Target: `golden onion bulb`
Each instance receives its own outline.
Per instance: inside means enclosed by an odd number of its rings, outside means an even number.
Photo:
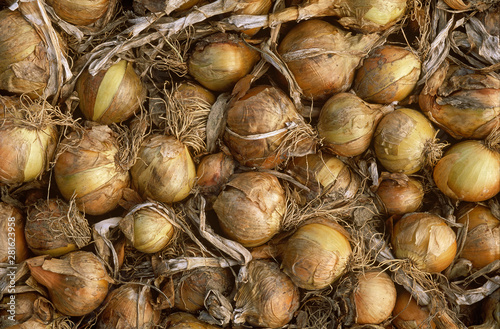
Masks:
[[[373,270],[358,275],[356,287],[353,292],[353,297],[356,310],[356,315],[355,322],[358,324],[377,324],[381,323],[390,317],[395,306],[397,294],[395,285],[390,276],[385,272]]]
[[[278,328],[283,326],[290,322],[299,307],[299,290],[285,273],[281,272],[278,264],[272,261],[264,260],[252,260],[248,265],[248,280],[240,285],[235,297],[236,307],[233,315],[235,324],[247,323],[253,326],[271,328]]]
[[[442,218],[434,214],[422,212],[417,212],[404,215],[401,219],[396,222],[393,228],[391,236],[391,242],[396,259],[410,259],[415,266],[420,270],[432,273],[441,272],[451,264],[455,257],[457,250],[457,242],[455,233]]]
[[[111,0],[47,0],[48,4],[53,7],[56,14],[65,21],[75,25],[89,25],[96,22],[100,18],[107,12]]]
[[[139,151],[137,160],[130,170],[133,188],[144,198],[150,198],[160,202],[171,203],[183,200],[188,196],[195,183],[196,175],[196,168],[187,146],[173,136],[154,134],[147,137],[143,142]]]
[[[47,50],[42,39],[35,28],[23,17],[19,10],[6,9],[0,11],[0,29],[2,32],[0,35],[0,90],[18,94],[26,94],[33,98],[37,97],[43,94],[48,82],[50,73],[50,67]]]
[[[168,315],[165,320],[165,328],[168,329],[220,329],[220,327],[216,326],[200,320],[192,314],[184,312],[177,312]]]
[[[12,266],[25,260],[29,257],[29,249],[24,235],[25,221],[25,217],[22,211],[17,207],[4,202],[0,202],[0,263],[8,264]]]
[[[291,99],[281,90],[275,87],[264,85],[251,88],[246,94],[231,105],[227,112],[227,125],[224,140],[236,160],[244,166],[271,169],[283,163],[290,154],[294,152],[298,155],[302,152],[309,153],[314,147],[314,142],[312,138],[305,138],[298,140],[292,149],[282,146],[288,143],[294,131],[298,132],[307,125],[296,109]]]
[[[41,198],[28,207],[25,229],[26,242],[35,255],[49,255],[53,257],[57,257],[72,251],[82,248],[90,242],[91,238],[91,231],[87,221],[83,215],[76,209],[65,202],[57,198],[49,199]]]
[[[76,83],[75,88],[80,99],[79,107],[86,119],[94,121],[103,124],[119,123],[128,119],[134,115],[139,109],[146,96],[146,90],[139,77],[134,70],[132,63],[125,60],[120,60],[119,62],[93,76],[86,70],[81,74]]]
[[[350,157],[359,155],[368,149],[371,143],[373,134],[378,123],[384,114],[388,113],[393,108],[367,103],[357,96],[351,93],[338,93],[327,100],[321,109],[318,120],[317,129],[323,144],[327,150],[341,156]]]
[[[115,209],[122,198],[124,188],[128,187],[130,180],[128,171],[121,166],[118,159],[119,153],[119,148],[116,134],[106,125],[92,125],[80,131],[75,131],[70,133],[60,142],[58,155],[54,168],[54,176],[58,189],[66,200],[75,199],[78,209],[86,214],[95,215],[100,215]]]
[[[104,307],[97,320],[96,329],[128,329],[132,328],[151,329],[155,328],[159,325],[160,319],[160,310],[155,309],[153,305],[153,298],[150,290],[142,285],[131,283],[125,283],[110,292],[107,296],[103,303]]]
[[[259,53],[255,50],[247,46],[237,35],[228,33],[215,33],[197,42],[193,51],[188,60],[188,73],[196,80],[205,87],[213,91],[219,92],[231,90],[238,81],[250,72],[260,57]]]
[[[232,176],[225,188],[219,195],[214,203],[213,208],[217,215],[218,220],[222,230],[227,237],[241,244],[246,247],[254,247],[265,243],[280,231],[282,222],[286,208],[285,192],[277,178],[272,174],[260,172],[243,172]]]
[[[213,105],[216,100],[216,96],[211,91],[196,83],[186,81],[178,84],[174,91],[173,97],[182,101],[183,105],[189,108],[196,108],[203,104]]]
[[[317,218],[299,227],[287,241],[280,252],[282,255],[281,265],[283,272],[287,274],[298,287],[309,290],[316,290],[325,288],[337,280],[345,271],[352,252],[349,240],[349,234],[341,226],[337,224],[322,218]]]
[[[457,223],[468,225],[467,233],[465,242],[460,254],[461,257],[470,260],[474,268],[479,269],[497,260],[500,260],[500,220],[494,216],[490,208],[477,204],[467,204],[458,209],[457,217]]]
[[[455,138],[482,139],[486,138],[494,128],[500,126],[500,80],[492,75],[477,73],[457,65],[444,62],[441,66],[428,80],[419,97],[419,106],[429,119]]]
[[[364,59],[360,68],[356,70],[356,75],[354,80],[353,89],[359,97],[368,102],[383,104],[387,104],[405,99],[414,89],[419,78],[421,69],[421,64],[418,56],[409,50],[402,47],[389,45],[384,45],[373,50],[368,57]]]
[[[398,329],[435,329],[436,325],[433,321],[427,308],[420,306],[410,293],[405,290],[404,291],[398,292],[395,306],[392,313],[394,317],[392,324]]]
[[[419,209],[423,202],[424,194],[424,189],[422,183],[416,178],[404,174],[394,173],[396,174],[383,173],[377,186],[375,193],[382,206],[383,212],[393,215],[403,215],[407,213],[415,212]]]
[[[88,314],[96,309],[104,300],[108,293],[108,287],[112,280],[107,274],[105,266],[95,254],[85,251],[74,251],[57,258],[46,258],[46,256],[40,256],[27,260],[28,267],[33,278],[39,283],[47,288],[50,300],[58,311],[69,316],[82,316]]]
[[[475,140],[468,140],[456,143],[449,148],[438,162],[434,168],[433,175],[434,180],[439,190],[449,197],[456,200],[475,202],[484,201],[493,197],[500,192],[500,153],[487,147],[483,141]]]
[[[39,112],[48,110],[44,107],[51,107],[47,104],[39,104],[35,103],[31,104],[25,109],[18,98],[0,97],[0,142],[0,183],[10,185],[14,185],[32,181],[38,178],[49,169],[50,164],[55,154],[59,136],[58,130],[56,124],[52,123],[49,117]],[[29,118],[35,116],[40,116],[44,118],[40,121]]]
[[[305,98],[310,100],[321,101],[327,100],[334,94],[348,90],[353,82],[355,69],[377,37],[373,35],[354,35],[325,21],[314,19],[310,19],[300,22],[288,32],[278,46],[278,52],[288,67],[302,91]]]
[[[394,25],[397,21],[403,17],[406,11],[407,5],[406,0],[345,0],[340,3],[339,23],[343,25],[345,28],[357,30],[365,33],[368,32],[375,32],[385,30]]]
[[[200,161],[197,170],[197,179],[196,184],[203,195],[218,195],[222,190],[234,172],[236,165],[235,161],[233,159],[222,152],[205,155]]]
[[[375,153],[377,158],[385,169],[391,172],[399,173],[411,174],[416,172],[423,168],[427,155],[431,150],[436,132],[430,121],[420,112],[409,108],[400,108],[384,116],[377,126],[373,140]]]

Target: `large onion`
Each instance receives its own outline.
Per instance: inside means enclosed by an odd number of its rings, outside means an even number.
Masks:
[[[446,195],[453,199],[458,200],[474,202],[487,200],[494,196],[500,192],[500,153],[487,147],[483,141],[473,140],[469,140],[454,144],[444,155],[439,161],[434,168],[433,175],[434,180],[438,188]]]

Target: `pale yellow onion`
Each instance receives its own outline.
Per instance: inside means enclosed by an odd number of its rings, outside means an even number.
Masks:
[[[377,126],[374,136],[373,142],[375,153],[377,158],[385,169],[391,172],[399,172],[407,174],[411,174],[416,172],[423,168],[428,152],[432,146],[436,132],[430,121],[421,112],[407,108],[400,108],[384,116]]]
[[[115,209],[122,198],[124,188],[128,187],[130,180],[128,171],[121,166],[118,160],[119,147],[116,134],[106,125],[91,125],[81,131],[70,132],[61,142],[54,168],[54,176],[58,189],[67,201],[74,197],[79,210],[89,215],[100,215]]]
[[[188,81],[186,81],[179,84],[175,89],[173,95],[176,99],[180,99],[185,107],[190,107],[197,108],[200,103],[203,104],[213,105],[216,100],[216,96],[211,91],[200,85],[196,83]]]
[[[121,60],[107,69],[99,72],[93,76],[86,70],[81,74],[76,83],[75,88],[78,94],[80,101],[79,106],[85,118],[103,124],[119,123],[128,119],[134,115],[139,109],[146,96],[146,89],[135,71],[131,62],[125,60]]]
[[[450,147],[439,161],[434,168],[433,175],[434,180],[439,190],[449,197],[456,200],[475,202],[484,201],[493,197],[500,192],[500,153],[487,147],[483,141],[477,140],[468,140],[456,143]]]
[[[358,30],[365,33],[368,32],[375,32],[385,30],[392,26],[406,14],[407,4],[405,0],[346,0],[340,2],[339,23],[345,27],[351,29]]]
[[[0,263],[12,265],[20,263],[29,257],[29,249],[26,241],[24,232],[25,222],[25,215],[18,207],[4,202],[0,202]]]
[[[457,250],[457,245],[456,236],[454,232],[442,218],[434,214],[423,212],[418,212],[405,215],[395,223],[391,235],[391,243],[395,257],[401,259],[410,259],[413,264],[420,270],[432,273],[441,272],[449,266],[455,257]]]
[[[381,176],[375,192],[377,197],[381,204],[382,211],[392,215],[393,214],[402,215],[417,211],[422,206],[424,195],[424,188],[422,183],[416,178],[399,173],[390,173],[384,172]]]
[[[89,25],[95,22],[107,12],[111,0],[48,0],[47,3],[52,6],[56,14],[62,19],[74,25]]]
[[[433,321],[427,308],[420,306],[410,293],[405,290],[398,292],[395,306],[392,313],[394,317],[392,324],[398,329],[435,329],[436,325]]]
[[[154,200],[167,203],[171,203],[183,200],[188,196],[195,183],[196,175],[196,168],[187,146],[174,137],[160,134],[152,134],[145,139],[142,144],[138,153],[138,159],[130,170],[133,188],[144,198],[150,198]]]

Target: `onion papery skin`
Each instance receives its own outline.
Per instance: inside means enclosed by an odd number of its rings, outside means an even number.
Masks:
[[[47,0],[48,4],[52,6],[56,14],[65,21],[72,24],[85,26],[94,23],[106,13],[109,6],[110,0]]]
[[[99,125],[86,128],[81,133],[71,132],[59,145],[61,151],[54,166],[54,174],[57,187],[65,199],[69,200],[75,197],[76,204],[79,210],[89,215],[101,215],[116,208],[123,195],[123,189],[129,186],[130,180],[128,171],[122,168],[118,162],[119,149],[117,140],[115,135],[109,127],[104,125]]]
[[[248,280],[240,286],[235,296],[236,308],[234,314],[234,323],[242,323],[246,322],[255,327],[278,328],[283,326],[290,322],[295,312],[299,306],[299,290],[290,279],[287,275],[280,271],[278,263],[266,260],[253,260],[248,265]]]
[[[300,22],[288,32],[278,46],[278,52],[292,73],[304,96],[307,100],[325,101],[336,93],[345,91],[350,88],[354,78],[355,70],[364,54],[362,53],[374,39],[373,35],[353,35],[325,21],[313,19]]]
[[[431,121],[456,139],[485,139],[500,123],[500,80],[490,75],[476,73],[445,61],[442,66],[430,77],[419,96],[419,106]]]
[[[222,230],[227,237],[240,243],[246,247],[253,247],[264,244],[280,231],[283,218],[286,208],[285,192],[277,178],[272,174],[260,172],[245,172],[233,175],[223,191],[219,195],[214,203],[213,208],[216,213]]]
[[[433,175],[434,180],[439,190],[449,197],[455,200],[474,202],[484,201],[490,199],[500,192],[500,153],[487,147],[482,141],[474,140],[468,140],[459,142],[453,145],[446,151],[444,155],[438,162],[434,168]]]
[[[417,172],[423,167],[425,160],[425,154],[426,150],[435,137],[436,131],[429,120],[421,112],[408,108],[400,108],[384,116],[377,126],[373,140],[373,145],[375,152],[377,158],[385,169],[394,173],[404,173],[408,175]]]
[[[196,175],[196,170],[195,165],[187,147],[173,136],[154,134],[148,137],[144,140],[138,153],[138,159],[130,170],[133,188],[144,198],[150,198],[159,202],[172,203],[180,201],[187,197],[195,183]]]
[[[0,183],[8,185],[16,185],[32,181],[42,176],[48,169],[54,157],[59,137],[59,133],[56,125],[49,122],[40,124],[36,123],[31,123],[24,119],[25,115],[21,110],[16,108],[21,105],[17,98],[12,98],[2,97],[0,107],[0,155]],[[31,111],[35,112],[41,110],[41,106],[37,104],[33,104],[30,108],[22,111]]]
[[[405,290],[398,293],[395,306],[392,313],[395,318],[392,320],[392,324],[398,329],[435,329],[436,325],[432,320],[429,312],[427,309],[420,306],[410,293]]]
[[[356,75],[354,80],[353,89],[359,97],[368,102],[382,104],[387,104],[405,99],[414,89],[419,78],[421,69],[421,64],[419,58],[410,51],[402,47],[389,45],[384,45],[373,50],[367,58],[363,60],[361,67],[356,71]]]
[[[374,270],[358,274],[358,281],[355,289],[353,293],[356,310],[356,317],[355,322],[358,324],[379,324],[389,318],[394,308],[396,301],[397,293],[395,285],[390,276],[385,272]]]
[[[235,10],[233,14],[240,15],[264,15],[268,14],[273,4],[272,0],[247,0],[243,3],[245,4],[243,8]],[[256,34],[261,28],[254,28],[250,29],[242,30],[243,33],[250,37]]]
[[[219,327],[197,319],[194,315],[184,312],[176,312],[168,315],[165,321],[165,328],[172,329],[221,329]]]
[[[316,290],[325,288],[337,280],[345,271],[352,252],[349,240],[349,234],[339,225],[320,218],[313,222],[305,224],[297,229],[294,233],[287,241],[282,253],[281,265],[284,273],[286,273],[298,287],[309,290]]]
[[[4,263],[14,265],[10,262],[20,263],[29,257],[29,249],[24,235],[25,221],[24,213],[17,207],[4,202],[0,202],[0,263]],[[8,243],[13,241],[9,237],[14,238],[15,246],[14,244],[15,255],[12,254],[12,246]]]
[[[474,268],[480,269],[499,259],[500,261],[500,220],[494,216],[490,208],[482,205],[475,205],[467,204],[461,207],[456,215],[458,223],[463,224],[467,223],[468,227],[465,243],[461,251],[460,256],[471,261]]]
[[[260,56],[258,52],[248,47],[237,35],[228,33],[215,33],[196,43],[195,47],[188,60],[188,73],[203,86],[213,91],[219,92],[228,91],[232,89],[238,80],[239,80],[249,73],[260,58]]]
[[[404,215],[394,226],[391,236],[391,242],[396,259],[410,259],[415,266],[420,270],[432,273],[441,272],[451,264],[457,252],[457,245],[456,236],[454,232],[441,217],[430,213],[418,212]]]
[[[404,214],[418,211],[422,205],[424,196],[424,188],[422,184],[418,179],[401,174],[391,174],[387,175],[382,175],[380,184],[379,183],[375,192],[378,200],[380,201],[383,211],[391,215],[404,215]]]
[[[41,38],[37,32],[24,18],[19,10],[3,9],[0,13],[0,29],[2,32],[0,36],[0,89],[17,94],[26,94],[32,98],[36,98],[43,94],[49,80],[50,70],[49,61],[45,47]]]
[[[86,119],[103,124],[119,123],[131,118],[139,109],[146,96],[146,91],[139,77],[134,70],[131,62],[122,60],[107,69],[101,71],[93,76],[86,69],[78,79],[75,87],[80,99],[79,107]]]
[[[327,100],[321,109],[319,116],[317,127],[318,132],[323,144],[328,151],[341,156],[350,157],[362,154],[370,146],[373,134],[378,123],[385,113],[378,106],[374,106],[365,102],[357,96],[351,93],[338,93]]]

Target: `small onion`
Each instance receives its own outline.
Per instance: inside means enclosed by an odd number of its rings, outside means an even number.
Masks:
[[[358,281],[353,293],[356,311],[356,317],[355,322],[358,324],[379,324],[390,317],[395,306],[397,294],[395,284],[386,272],[376,271],[368,271],[357,276]]]
[[[116,134],[106,125],[94,125],[79,131],[71,132],[59,145],[59,153],[54,168],[55,181],[60,192],[66,200],[75,199],[78,209],[90,215],[100,215],[115,209],[122,197],[124,188],[128,187],[130,180],[128,171],[121,166],[118,160],[119,148]]]
[[[425,308],[419,305],[416,300],[412,297],[410,293],[405,290],[404,291],[398,292],[395,306],[392,313],[394,317],[392,324],[398,329],[434,329],[437,327],[430,317],[429,311]]]
[[[309,290],[316,290],[325,288],[337,280],[345,271],[352,252],[349,240],[349,234],[338,224],[322,218],[316,218],[299,227],[287,241],[280,252],[282,260],[281,264],[283,272],[287,274],[298,287]]]
[[[183,200],[188,196],[195,183],[196,175],[196,168],[187,146],[174,137],[160,134],[154,134],[147,137],[143,142],[138,153],[138,158],[136,162],[130,170],[133,188],[144,198],[150,198],[160,202],[171,203]]]
[[[356,75],[354,80],[353,89],[359,97],[368,102],[386,104],[405,99],[414,89],[419,78],[421,69],[421,64],[419,58],[409,50],[402,47],[389,45],[384,45],[373,50],[363,62],[362,66],[356,71]]]
[[[345,28],[357,30],[365,33],[368,32],[375,32],[385,30],[394,25],[397,21],[403,17],[406,11],[407,5],[406,0],[345,0],[340,2],[340,12],[338,16],[340,16],[339,23],[342,24]]]
[[[19,208],[4,202],[0,202],[0,263],[8,264],[12,266],[17,263],[20,263],[29,257],[29,249],[24,235],[25,219],[24,215]]]
[[[193,315],[189,313],[181,312],[177,312],[168,315],[165,320],[165,328],[168,329],[220,329],[220,327],[202,321],[198,319]]]
[[[488,136],[494,128],[500,126],[500,80],[490,75],[477,73],[457,65],[445,62],[428,80],[419,97],[419,106],[429,119],[455,138],[482,139]]]
[[[214,203],[213,208],[217,215],[220,226],[225,235],[246,247],[254,247],[265,243],[271,239],[274,235],[280,231],[283,218],[286,208],[286,204],[285,193],[277,178],[272,174],[260,172],[245,172],[233,175],[223,191],[220,194]]]
[[[247,323],[253,326],[271,328],[278,328],[283,326],[290,322],[295,312],[299,307],[299,290],[290,279],[287,275],[280,271],[278,264],[272,261],[262,260],[253,260],[248,265],[248,280],[240,285],[235,297],[236,307],[233,314],[234,318],[234,323],[239,324]]]
[[[424,196],[424,191],[422,183],[417,179],[413,177],[398,173],[390,173],[384,172],[381,176],[380,181],[376,187],[375,193],[382,206],[382,210],[386,213],[393,215],[402,215],[417,211],[422,204]]]
[[[191,76],[201,84],[212,91],[228,91],[232,89],[238,80],[239,80],[249,73],[260,57],[258,52],[247,46],[237,35],[228,33],[215,33],[196,43],[195,47],[188,60],[188,71]]]
[[[391,242],[395,256],[400,259],[410,259],[419,270],[434,273],[440,272],[447,268],[452,262],[455,257],[457,250],[457,245],[456,236],[454,232],[441,217],[430,213],[421,212],[405,214],[401,219],[396,222],[393,228],[391,236]]]
[[[213,105],[215,103],[216,99],[215,95],[209,90],[205,88],[198,84],[190,82],[182,82],[174,89],[173,97],[180,100],[183,104],[185,106],[189,108],[191,107],[195,108],[199,106],[200,103],[203,104]]]
[[[378,37],[373,34],[366,35],[360,34],[354,35],[325,21],[314,19],[310,19],[297,23],[285,36],[277,48],[278,52],[292,73],[306,99],[324,101],[336,93],[348,90],[353,82],[355,69],[368,50]]]
[[[110,0],[48,0],[47,3],[52,6],[56,14],[65,21],[75,25],[89,25],[96,22],[100,18],[107,12],[109,6]]]
[[[417,172],[423,167],[427,157],[432,150],[433,142],[436,132],[431,123],[421,112],[407,108],[400,108],[384,116],[377,126],[373,140],[375,153],[377,158],[385,169],[391,172],[399,172],[407,174],[411,174]]]
[[[235,161],[230,157],[221,152],[218,153],[210,154],[202,158],[197,169],[197,185],[202,194],[207,195],[218,195],[222,190],[234,172],[236,165]]]
[[[126,120],[133,116],[137,111],[144,100],[146,95],[146,91],[139,77],[134,70],[131,62],[122,60],[107,69],[101,71],[93,76],[86,70],[81,74],[76,83],[75,87],[80,99],[80,108],[85,118],[103,124],[119,123]]]
[[[0,301],[0,305],[2,305],[2,308],[0,308],[0,328],[10,328],[9,324],[17,324],[25,322],[33,316],[35,312],[35,308],[34,303],[41,295],[36,292],[24,292],[22,293],[18,293],[14,295],[5,295]],[[7,307],[3,308],[5,304]],[[9,311],[14,311],[13,313]]]
[[[243,2],[244,6],[240,9],[236,9],[233,13],[237,15],[263,15],[268,14],[273,4],[272,0],[246,0]],[[254,28],[250,29],[242,30],[243,33],[249,36],[255,35],[261,28]]]
[[[500,153],[487,147],[483,141],[474,140],[460,141],[450,147],[439,161],[434,168],[433,175],[434,180],[439,190],[449,197],[456,200],[475,202],[484,201],[489,199],[500,192]]]
[[[465,243],[460,254],[461,257],[470,260],[474,268],[481,268],[488,265],[496,260],[500,260],[500,219],[496,218],[488,207],[476,204],[464,204],[459,210],[457,214],[457,223],[463,224],[467,223],[468,227]]]
[[[392,107],[387,107],[367,103],[357,96],[351,93],[338,93],[327,100],[320,112],[317,126],[318,132],[326,149],[338,155],[348,157],[359,155],[368,149],[371,143],[373,134],[378,123],[383,116],[392,110]]]
[[[112,280],[107,274],[105,266],[96,255],[90,252],[82,251],[74,251],[62,256],[59,258],[47,258],[43,256],[32,258],[26,261],[30,270],[31,274],[35,280],[47,288],[50,299],[58,311],[66,315],[73,316],[82,316],[88,314],[97,308],[104,300],[108,292],[108,287]]]

